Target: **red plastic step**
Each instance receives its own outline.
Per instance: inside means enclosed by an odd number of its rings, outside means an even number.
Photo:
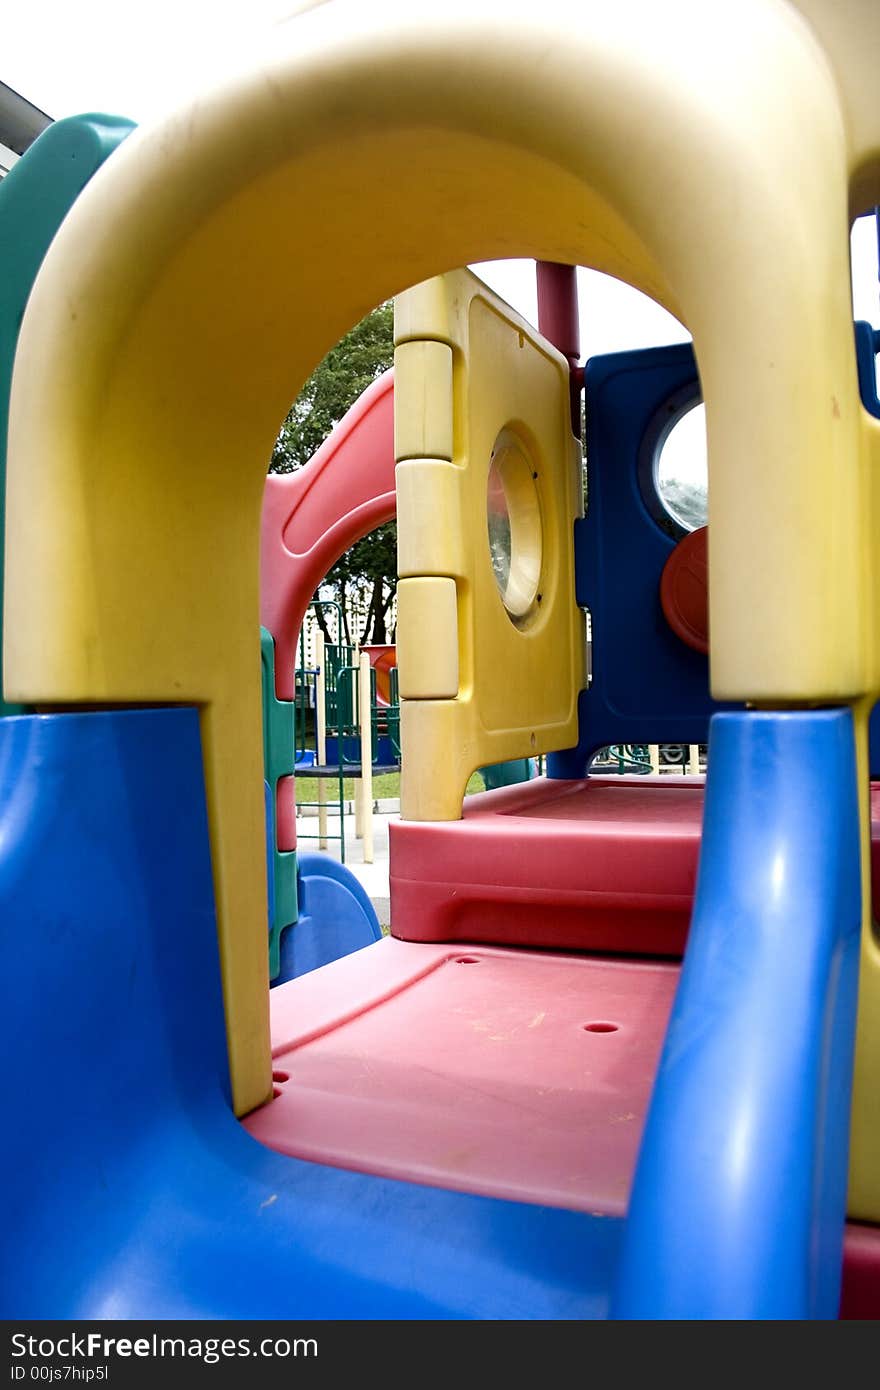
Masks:
[[[447,822],[392,822],[390,829],[391,932],[401,939],[416,941],[467,941],[564,949],[679,956],[684,949],[696,880],[703,811],[704,779],[695,777],[612,777],[570,782],[542,778],[466,798],[462,820]]]

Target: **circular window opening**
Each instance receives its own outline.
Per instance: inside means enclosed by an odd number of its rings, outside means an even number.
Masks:
[[[521,620],[541,598],[539,591],[542,561],[542,532],[540,508],[536,484],[537,472],[521,440],[512,430],[505,428],[499,434],[492,451],[487,485],[487,520],[489,551],[494,575],[503,604],[512,619]]]
[[[663,509],[676,525],[684,531],[690,532],[706,525],[708,520],[708,476],[705,407],[702,403],[694,403],[678,416],[659,441],[655,457],[654,482],[658,499]]]

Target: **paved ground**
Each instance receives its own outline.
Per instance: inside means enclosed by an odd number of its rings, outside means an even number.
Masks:
[[[346,802],[343,823],[345,834],[345,864],[358,878],[371,900],[381,924],[388,926],[390,919],[389,857],[389,835],[388,828],[390,821],[398,819],[399,810],[397,801],[380,801],[373,815],[373,863],[364,863],[363,842],[355,836],[355,820],[351,803]],[[303,848],[318,849],[317,841],[305,837],[317,834],[317,814],[298,816],[297,825],[298,842]],[[340,860],[339,817],[328,814],[328,838],[327,853],[335,859]]]

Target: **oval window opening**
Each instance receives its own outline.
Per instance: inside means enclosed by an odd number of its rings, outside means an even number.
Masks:
[[[687,409],[663,437],[655,461],[655,485],[658,498],[665,512],[683,530],[689,532],[706,525],[708,520],[708,474],[705,411],[705,404],[697,403]]]
[[[492,452],[487,483],[487,526],[489,550],[494,576],[504,607],[513,621],[521,621],[542,598],[539,591],[542,561],[542,533],[540,507],[536,485],[537,473],[523,443],[512,430],[506,428],[500,432]]]

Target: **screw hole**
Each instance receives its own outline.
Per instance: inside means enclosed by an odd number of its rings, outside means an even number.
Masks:
[[[618,1031],[619,1026],[615,1023],[603,1021],[595,1021],[583,1025],[583,1030],[592,1033],[596,1033],[603,1034]]]
[[[273,1082],[283,1083],[289,1080],[289,1073],[282,1070],[273,1070],[272,1075]]]
[[[479,963],[479,958],[471,956],[463,956],[455,958],[455,963],[462,964],[462,965]]]

